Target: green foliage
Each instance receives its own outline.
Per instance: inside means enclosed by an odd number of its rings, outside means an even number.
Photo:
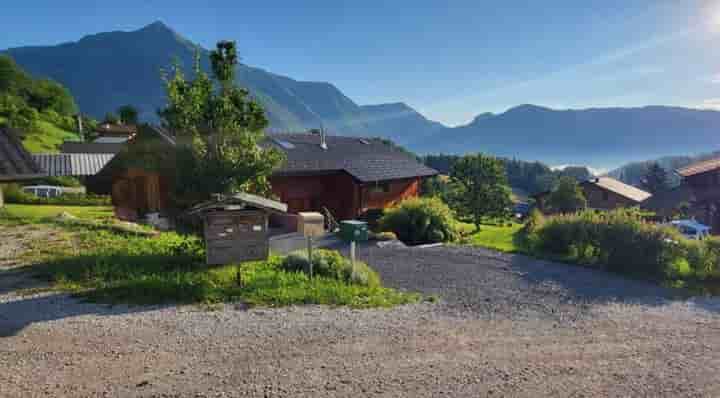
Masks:
[[[313,275],[330,278],[352,284],[358,284],[363,286],[380,287],[380,279],[376,272],[371,269],[367,264],[357,261],[354,266],[349,259],[342,256],[339,252],[330,250],[319,249],[312,252],[312,267]],[[302,272],[309,273],[310,269],[310,262],[307,257],[307,253],[299,252],[288,256],[282,261],[281,266],[282,269],[289,272]]]
[[[77,107],[72,97],[67,89],[58,83],[48,79],[34,79],[17,65],[9,56],[0,55],[0,91],[5,95],[17,98],[16,102],[21,102],[27,106],[34,109],[39,112],[51,110],[62,115],[71,115],[77,111]],[[0,112],[4,111],[0,107]]]
[[[6,204],[3,208],[5,217],[12,220],[19,220],[23,223],[31,223],[42,222],[55,217],[63,213],[67,213],[78,218],[83,219],[97,221],[103,221],[113,217],[113,211],[112,207],[106,206],[71,206],[49,205]]]
[[[118,108],[119,121],[124,124],[135,125],[139,122],[138,118],[138,114],[139,114],[137,109],[131,105],[125,105]]]
[[[402,202],[397,206],[386,211],[379,224],[381,230],[395,233],[398,238],[404,242],[411,245],[429,243],[455,241],[458,237],[458,224],[454,217],[452,210],[438,198],[410,198]]]
[[[398,292],[373,283],[350,283],[330,277],[320,276],[311,279],[305,273],[285,271],[282,267],[283,259],[275,256],[269,260],[217,267],[209,267],[204,264],[204,249],[200,238],[172,233],[163,233],[151,238],[102,230],[85,230],[75,227],[72,235],[65,237],[66,245],[45,251],[41,244],[32,248],[37,264],[34,269],[38,275],[52,281],[55,289],[77,293],[87,299],[100,302],[142,304],[175,303],[213,303],[239,301],[259,305],[325,304],[359,307],[385,307],[418,301],[418,295]]]
[[[238,63],[234,42],[219,42],[216,49],[210,53],[214,80],[200,70],[198,57],[194,72],[194,79],[188,81],[177,63],[170,71],[163,74],[169,104],[159,112],[165,124],[178,134],[180,143],[177,156],[177,196],[198,195],[208,197],[214,193],[228,193],[240,190],[269,195],[270,189],[267,177],[282,160],[281,152],[274,149],[263,149],[258,145],[264,136],[263,129],[269,125],[263,109],[250,98],[248,91],[234,85],[234,66]]]
[[[107,206],[111,205],[111,197],[107,195],[82,194],[66,193],[57,197],[43,198],[24,192],[18,184],[8,184],[3,187],[3,192],[6,203],[40,205],[82,206]]]
[[[561,177],[555,189],[550,194],[548,198],[548,204],[553,211],[564,213],[574,212],[585,208],[587,204],[587,201],[582,190],[577,181],[571,177]]]
[[[687,241],[674,229],[644,222],[636,211],[621,209],[608,212],[583,211],[577,214],[549,217],[535,232],[529,232],[537,243],[533,248],[536,254],[553,254],[574,262],[603,268],[613,272],[659,281],[691,276],[704,278],[717,272],[720,245],[717,240],[695,241]]]
[[[656,162],[650,165],[647,172],[642,180],[642,188],[651,193],[656,194],[670,189],[670,180],[667,171]]]
[[[507,182],[504,166],[501,160],[481,154],[473,154],[464,156],[454,163],[450,176],[453,183],[457,184],[457,192],[450,204],[460,217],[471,221],[479,228],[484,218],[502,218],[507,216],[511,204],[511,192]]]

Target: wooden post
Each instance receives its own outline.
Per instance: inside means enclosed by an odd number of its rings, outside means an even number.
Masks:
[[[311,279],[313,276],[313,272],[312,251],[312,236],[308,236],[307,239],[308,262],[309,264],[309,275]]]
[[[351,266],[351,270],[354,275],[355,271],[356,253],[356,243],[354,240],[350,242],[350,250]]]

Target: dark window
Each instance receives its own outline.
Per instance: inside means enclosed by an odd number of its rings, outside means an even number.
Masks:
[[[608,201],[609,199],[609,193],[607,191],[603,191],[602,194],[602,196],[604,201]]]
[[[369,192],[374,194],[381,193],[389,193],[390,191],[390,185],[387,181],[382,183],[378,183],[374,185],[373,185],[369,188]]]

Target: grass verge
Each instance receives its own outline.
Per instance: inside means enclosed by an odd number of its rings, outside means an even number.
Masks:
[[[55,217],[62,213],[68,213],[80,219],[102,221],[113,217],[113,209],[109,206],[70,206],[48,205],[6,204],[3,210],[3,218],[8,219],[20,219],[29,222],[36,222]]]
[[[363,285],[327,277],[310,278],[302,272],[289,272],[282,268],[282,257],[273,257],[268,260],[210,268],[204,264],[204,249],[199,238],[171,233],[163,233],[150,237],[97,228],[88,229],[85,225],[62,225],[65,234],[62,244],[54,245],[51,250],[46,250],[42,242],[38,242],[27,255],[27,262],[34,264],[31,269],[37,276],[50,281],[53,290],[70,292],[94,302],[139,304],[244,302],[252,305],[281,306],[300,304],[346,305],[357,308],[386,307],[419,301],[420,295],[397,291],[380,285]]]
[[[475,226],[468,224],[462,224],[461,229],[465,232],[463,242],[464,243],[496,250],[509,253],[527,253],[527,250],[523,247],[521,234],[522,224],[514,223],[509,225],[500,223],[498,224],[488,224],[482,225],[479,231],[475,231]]]

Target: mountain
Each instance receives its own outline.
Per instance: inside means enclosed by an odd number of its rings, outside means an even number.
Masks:
[[[271,123],[271,131],[296,131],[322,127],[334,134],[382,136],[420,154],[437,153],[459,154],[480,151],[503,157],[542,161],[551,165],[573,164],[608,169],[627,162],[659,157],[663,155],[701,153],[710,148],[720,148],[720,112],[675,107],[653,106],[634,108],[604,108],[559,110],[528,104],[515,107],[501,113],[481,113],[468,124],[451,128],[428,119],[404,103],[359,105],[330,83],[300,81],[241,63],[237,68],[237,83],[247,88],[264,105]],[[86,36],[78,41],[51,46],[13,48],[4,51],[34,75],[50,77],[69,88],[83,112],[99,118],[125,104],[138,106],[143,120],[156,121],[156,110],[163,106],[165,96],[159,71],[171,65],[175,58],[186,71],[191,70],[197,46],[162,23],[156,22],[138,30],[129,32],[109,32]],[[201,49],[201,67],[208,71],[207,50]]]
[[[463,126],[447,130],[428,138],[425,143],[415,143],[410,147],[419,151],[462,153],[470,148],[501,156],[541,160],[550,164],[582,164],[600,168],[609,167],[627,162],[656,157],[669,153],[699,153],[713,147],[720,147],[720,112],[675,107],[653,106],[634,108],[606,108],[575,110],[558,110],[532,105],[520,105],[498,115],[484,115]]]
[[[199,49],[202,69],[209,71],[208,51],[185,39],[161,22],[155,22],[139,30],[127,32],[117,31],[86,36],[78,41],[58,45],[13,48],[3,51],[34,75],[51,77],[68,87],[77,100],[82,112],[99,118],[125,104],[131,104],[139,108],[141,120],[156,121],[156,110],[164,105],[165,94],[160,77],[161,69],[167,69],[176,59],[188,74],[192,69],[195,51]],[[387,104],[364,107],[355,103],[330,83],[299,81],[240,63],[237,68],[237,82],[248,90],[265,106],[274,131],[299,131],[323,126],[331,132],[350,134],[378,135],[396,139],[394,133],[426,135],[443,126],[426,119],[405,104]]]

